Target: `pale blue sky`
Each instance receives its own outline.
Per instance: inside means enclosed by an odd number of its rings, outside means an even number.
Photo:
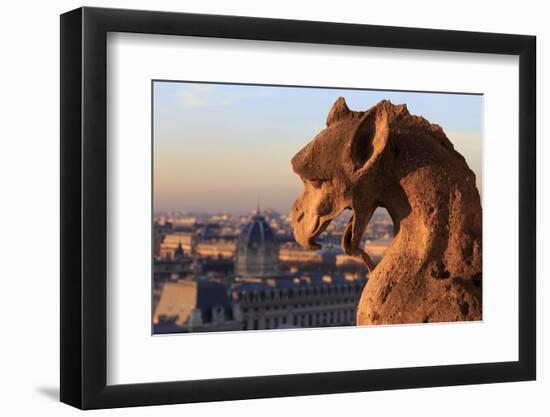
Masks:
[[[366,110],[384,98],[396,104],[406,103],[410,112],[424,117],[431,122],[441,125],[457,150],[463,154],[478,178],[478,187],[481,181],[482,121],[482,96],[474,95],[419,93],[382,91],[210,84],[156,81],[154,85],[154,203],[156,211],[172,210],[246,213],[254,208],[259,197],[263,207],[285,212],[302,190],[300,179],[291,171],[290,158],[324,128],[327,114],[336,99],[343,95],[351,110]]]

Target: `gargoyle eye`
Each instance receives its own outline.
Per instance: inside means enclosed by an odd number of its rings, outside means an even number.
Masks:
[[[310,179],[309,181],[310,183],[313,187],[318,189],[322,187],[323,183],[324,183],[331,180],[328,179]]]

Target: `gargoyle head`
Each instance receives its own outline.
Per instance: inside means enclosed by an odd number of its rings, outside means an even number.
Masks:
[[[340,96],[334,104],[327,117],[327,127],[293,157],[291,162],[294,172],[299,175],[304,184],[304,191],[291,208],[291,218],[296,241],[303,247],[309,249],[319,249],[320,245],[315,242],[315,238],[326,229],[330,222],[346,209],[353,209],[353,215],[344,233],[342,245],[346,253],[357,256],[362,236],[376,206],[377,196],[384,185],[383,179],[379,174],[384,161],[385,150],[388,146],[389,127],[387,107],[394,105],[384,101],[365,112],[350,111],[344,99]]]

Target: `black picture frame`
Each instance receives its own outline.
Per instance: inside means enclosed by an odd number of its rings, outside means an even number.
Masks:
[[[61,15],[61,307],[60,311],[61,323],[61,401],[79,408],[86,409],[336,393],[532,380],[536,378],[536,101],[536,38],[532,36],[302,21],[83,7]],[[265,376],[107,386],[107,306],[106,263],[107,225],[107,180],[106,41],[108,32],[121,32],[344,45],[516,55],[519,62],[519,361],[505,362]]]

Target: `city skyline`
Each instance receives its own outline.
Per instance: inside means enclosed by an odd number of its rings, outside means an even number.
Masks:
[[[291,157],[324,128],[328,111],[338,96],[344,96],[351,110],[366,110],[384,98],[396,104],[406,103],[411,114],[421,115],[431,122],[441,125],[454,146],[465,158],[476,175],[478,188],[481,193],[482,137],[482,96],[474,95],[314,88],[212,84],[155,81],[153,106],[154,118],[154,212],[174,211],[243,214],[250,213],[260,201],[262,209],[272,209],[285,214],[302,189],[302,182],[292,171],[290,164]]]

